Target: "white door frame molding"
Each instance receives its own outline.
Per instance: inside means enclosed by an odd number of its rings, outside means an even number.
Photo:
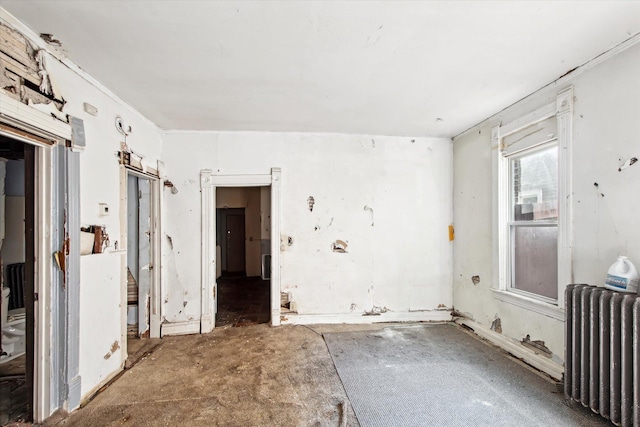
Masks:
[[[34,423],[42,422],[57,409],[64,406],[71,411],[79,405],[81,382],[79,371],[79,250],[79,230],[69,230],[70,250],[66,261],[68,266],[66,290],[63,284],[63,272],[54,264],[52,254],[61,249],[66,238],[64,228],[79,225],[79,192],[75,186],[79,184],[79,158],[67,148],[66,142],[71,140],[71,126],[29,106],[22,104],[0,91],[0,134],[36,147],[35,154],[35,233],[34,291],[39,296],[34,302],[34,332],[33,413]],[[70,178],[75,187],[72,192],[67,188]]]
[[[216,187],[271,187],[271,257],[272,262],[271,273],[271,326],[280,326],[280,206],[281,168],[272,168],[270,174],[240,175],[215,175],[211,169],[202,170],[200,175],[201,191],[201,225],[202,229],[201,266],[201,310],[200,333],[206,333],[211,332],[215,326],[216,300],[217,285],[216,280],[216,220]]]

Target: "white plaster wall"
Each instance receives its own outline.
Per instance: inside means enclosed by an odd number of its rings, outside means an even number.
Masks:
[[[80,320],[80,373],[82,380],[82,392],[83,398],[110,377],[110,375],[121,368],[123,355],[123,345],[120,334],[121,323],[120,314],[120,270],[123,264],[122,256],[117,253],[108,253],[82,256],[81,261]],[[97,301],[96,296],[102,298]]]
[[[361,313],[376,306],[399,312],[437,308],[441,304],[450,308],[452,302],[451,281],[451,244],[448,240],[447,228],[451,221],[451,143],[448,139],[389,137],[319,134],[232,132],[214,133],[170,133],[164,135],[163,157],[169,178],[179,187],[179,194],[165,196],[165,230],[173,242],[173,249],[168,247],[163,260],[164,296],[164,318],[168,323],[200,318],[200,204],[199,171],[208,168],[219,174],[269,174],[271,167],[282,167],[282,213],[281,226],[284,242],[290,235],[294,244],[284,246],[281,263],[282,291],[291,291],[299,314]],[[347,253],[333,253],[330,246],[337,238],[348,242]],[[315,198],[314,210],[309,212],[307,200],[310,195]],[[373,215],[364,206],[372,207]]]
[[[126,261],[126,249],[120,242],[121,233],[126,228],[120,217],[120,167],[116,156],[123,138],[114,125],[116,116],[121,116],[126,124],[134,130],[127,140],[128,146],[146,159],[148,165],[156,167],[161,151],[161,138],[159,129],[124,103],[106,94],[73,71],[48,55],[47,65],[56,94],[66,100],[64,112],[84,120],[86,148],[80,155],[81,203],[81,225],[105,225],[112,245],[107,249],[108,253],[83,256],[81,261],[80,368],[82,383],[81,394],[85,396],[121,367],[126,356],[120,349],[108,358],[104,357],[116,342],[122,349],[121,334],[126,322],[126,314],[121,306],[122,287],[126,285],[121,276],[123,266]],[[84,112],[83,105],[85,101],[98,108],[98,115],[94,117]],[[111,213],[105,217],[98,216],[98,203],[108,203]],[[112,253],[118,243],[118,253]]]
[[[636,265],[640,267],[640,229],[638,222],[640,203],[640,162],[618,173],[618,168],[627,158],[640,156],[640,45],[637,45],[559,85],[553,84],[513,106],[454,140],[453,149],[454,181],[454,223],[456,228],[453,271],[455,308],[470,315],[479,323],[488,327],[496,314],[501,318],[503,334],[518,341],[528,334],[535,340],[543,340],[552,351],[556,360],[563,360],[564,342],[563,322],[496,300],[489,288],[498,288],[497,263],[497,153],[491,149],[490,128],[493,123],[507,123],[555,100],[557,93],[570,84],[574,85],[575,106],[573,118],[572,193],[573,253],[573,282],[602,285],[608,268],[619,254],[627,254]],[[479,285],[473,285],[471,278],[474,274],[481,277]]]

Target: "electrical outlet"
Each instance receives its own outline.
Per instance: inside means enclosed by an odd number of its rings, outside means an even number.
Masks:
[[[99,216],[103,217],[109,215],[109,208],[108,204],[104,203],[99,203]]]

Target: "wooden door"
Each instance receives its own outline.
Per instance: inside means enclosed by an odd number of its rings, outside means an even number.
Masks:
[[[232,215],[228,215],[226,221],[226,271],[230,273],[236,273],[245,272],[245,218],[244,214],[234,214]]]

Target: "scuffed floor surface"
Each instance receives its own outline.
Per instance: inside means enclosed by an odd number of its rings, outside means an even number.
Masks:
[[[427,324],[329,325],[271,327],[267,325],[218,328],[210,334],[163,338],[157,348],[143,358],[92,401],[55,425],[80,426],[288,426],[312,427],[445,425],[449,426],[486,425],[568,426],[609,425],[604,420],[582,409],[573,409],[565,406],[563,394],[557,392],[555,385],[509,357],[452,324],[431,325]],[[325,334],[352,401],[348,399],[321,333]],[[361,418],[358,424],[352,403]]]
[[[378,331],[358,331],[323,334],[359,421],[363,427],[474,426],[603,426],[610,425],[604,419],[588,411],[570,408],[564,402],[564,394],[558,392],[555,385],[453,324],[393,325]]]
[[[55,425],[76,426],[316,426],[354,426],[358,424],[321,335],[303,327],[285,326],[271,329],[267,324],[238,328],[217,328],[211,334],[164,338],[158,348],[130,369],[91,402]]]
[[[26,369],[26,356],[23,355],[0,365],[0,425],[2,426],[23,421],[29,419],[28,389],[26,385],[25,375]]]

